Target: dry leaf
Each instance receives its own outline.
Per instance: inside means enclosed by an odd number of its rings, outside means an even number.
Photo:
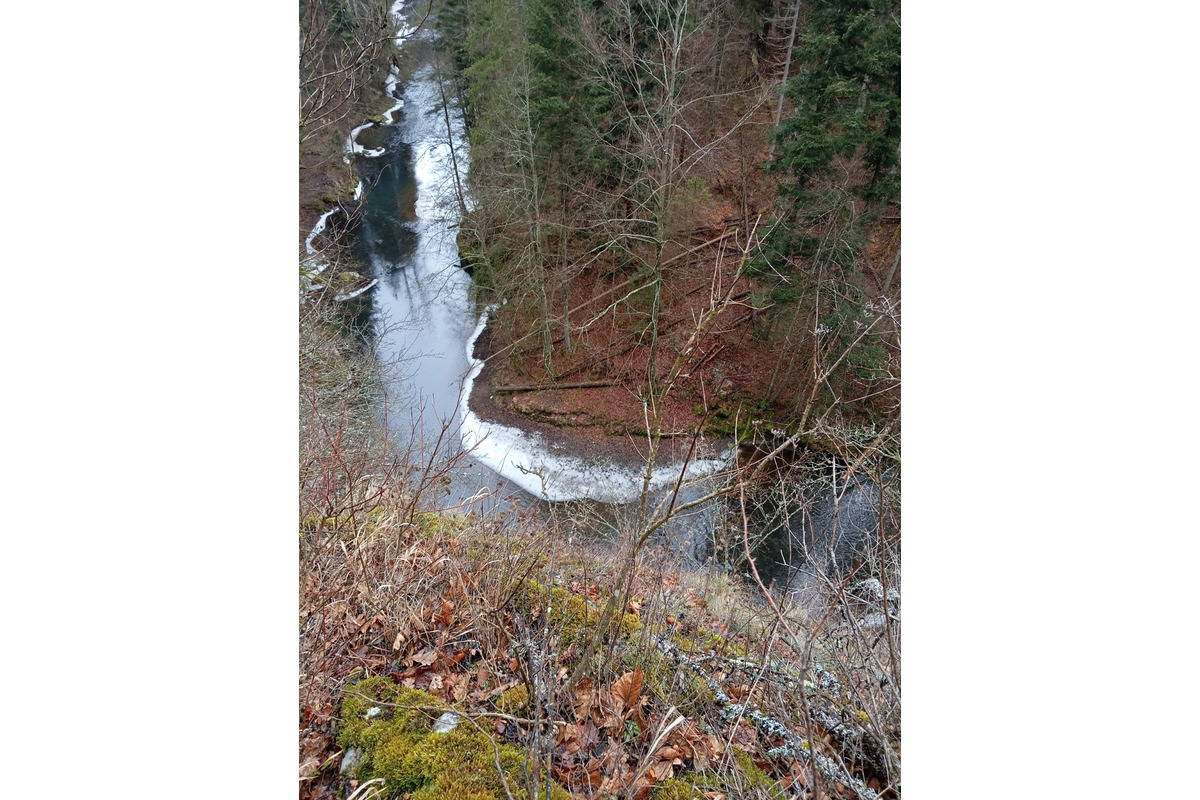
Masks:
[[[604,781],[604,777],[602,771],[602,762],[596,758],[591,758],[584,768],[583,774],[579,780],[579,784],[592,790],[597,789]]]
[[[592,720],[588,719],[579,726],[580,737],[583,747],[590,750],[600,743],[600,730]]]
[[[592,677],[585,677],[577,683],[575,691],[574,706],[577,719],[581,721],[586,719],[590,716],[594,703],[594,697],[593,693],[594,681]]]
[[[660,761],[651,766],[646,772],[646,776],[651,778],[651,783],[657,783],[661,781],[672,777],[674,770],[673,764],[669,761]]]
[[[556,739],[556,746],[562,750],[562,755],[567,756],[572,756],[580,750],[582,746],[579,734],[579,726],[572,724],[567,724],[560,729]]]
[[[635,671],[620,676],[613,684],[610,691],[611,695],[618,706],[616,713],[620,714],[623,709],[629,709],[633,708],[637,700],[644,681],[644,672],[639,666]]]
[[[404,632],[399,632],[397,635],[392,647],[393,651],[397,651],[401,649],[402,645],[406,642],[406,638],[403,633]]]
[[[437,658],[437,652],[432,650],[427,650],[418,654],[411,656],[411,663],[415,664],[419,664],[423,666],[430,666]]]

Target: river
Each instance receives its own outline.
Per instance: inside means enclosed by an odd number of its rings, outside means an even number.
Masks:
[[[428,22],[413,33],[405,21],[406,8],[399,2],[391,9],[404,39],[399,60],[387,76],[386,91],[396,101],[382,123],[356,126],[347,144],[347,158],[352,159],[361,179],[355,198],[362,201],[354,254],[370,268],[372,280],[364,292],[343,299],[353,303],[377,336],[377,355],[386,375],[388,401],[385,422],[396,446],[408,452],[409,463],[428,464],[445,479],[437,481],[438,504],[443,508],[467,508],[488,512],[543,515],[570,521],[592,533],[606,535],[627,529],[642,490],[645,470],[626,467],[591,457],[585,443],[574,449],[548,446],[536,433],[478,418],[468,403],[472,384],[484,364],[473,356],[473,344],[486,325],[487,311],[479,314],[470,295],[470,277],[460,268],[456,237],[463,203],[470,209],[469,189],[461,204],[456,187],[466,187],[470,150],[461,112],[451,90],[441,82],[434,45],[437,35]],[[658,503],[671,494],[683,468],[685,481],[676,504],[701,496],[731,462],[731,458],[661,465],[652,474],[651,497]],[[706,504],[665,525],[668,537],[690,556],[704,553],[714,510]]]
[[[564,524],[568,532],[609,539],[629,532],[635,521],[645,470],[625,467],[589,456],[585,442],[573,450],[547,444],[536,433],[478,418],[468,403],[472,385],[484,364],[474,357],[473,344],[486,325],[488,312],[479,313],[472,299],[470,276],[460,268],[456,237],[462,206],[471,207],[467,175],[471,148],[453,92],[440,81],[433,26],[427,23],[414,32],[405,26],[405,7],[399,1],[391,10],[404,39],[398,63],[389,72],[385,89],[395,101],[380,123],[356,126],[345,147],[361,178],[355,198],[362,201],[354,238],[355,256],[369,266],[371,280],[364,289],[344,296],[375,334],[377,355],[386,379],[387,408],[381,419],[394,443],[425,478],[427,499],[440,508],[478,511],[506,518],[548,517]],[[796,547],[836,538],[856,548],[875,537],[879,490],[869,482],[835,499],[836,479],[830,488],[811,496],[813,505],[789,500],[759,520],[761,572],[779,585],[796,587],[799,577]],[[679,515],[663,528],[662,542],[691,560],[706,558],[719,507],[711,501]],[[730,456],[689,463],[676,503],[683,504],[711,490],[734,459]],[[653,504],[669,500],[683,464],[668,464],[655,470],[650,493]],[[319,220],[309,243],[322,231],[331,212]],[[459,185],[467,192],[460,202]]]

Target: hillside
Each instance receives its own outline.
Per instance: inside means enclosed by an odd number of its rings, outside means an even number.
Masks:
[[[380,7],[364,0],[305,0],[301,4],[299,419],[299,788],[301,798],[671,798],[887,798],[900,797],[900,535],[899,6],[867,0],[827,3],[630,0],[578,5],[558,0],[454,0]],[[449,421],[431,450],[409,414],[378,351],[372,316],[386,285],[420,278],[363,258],[360,238],[371,224],[359,179],[370,173],[375,205],[404,219],[391,227],[418,242],[419,182],[435,173],[347,152],[347,136],[374,118],[368,148],[394,142],[383,114],[417,67],[405,48],[421,29],[435,104],[402,112],[422,120],[463,115],[470,144],[459,143],[463,177],[439,188],[459,207],[446,238],[474,279],[461,301],[490,315],[472,355],[486,361],[468,402],[485,419],[540,433],[546,449],[576,452],[638,474],[660,464],[715,455],[737,440],[740,456],[682,496],[679,487],[628,504],[518,500],[507,510],[459,501],[452,488],[470,458]],[[319,217],[336,207],[328,228],[313,241],[323,283],[362,291],[320,292],[306,241]],[[443,336],[426,320],[417,337]],[[437,302],[431,283],[413,294]]]
[[[877,3],[788,19],[780,8],[652,2],[582,14],[548,1],[525,6],[524,16],[485,4],[447,4],[457,15],[445,26],[471,128],[473,210],[464,222],[460,244],[484,303],[505,302],[491,322],[488,378],[496,405],[541,421],[614,433],[647,431],[640,399],[662,405],[664,430],[746,434],[748,418],[786,429],[822,419],[846,426],[898,423],[900,246],[898,91],[898,7]],[[820,108],[798,114],[799,71],[807,83],[821,83]],[[819,79],[807,59],[835,54],[834,40],[844,51],[840,68]],[[506,387],[581,383],[590,387],[510,393]],[[675,368],[677,376],[666,393],[660,380]],[[789,39],[806,43],[788,59]],[[832,39],[839,27],[860,40]],[[705,310],[713,312],[699,331],[696,321]],[[814,130],[824,139],[821,149],[812,145]]]

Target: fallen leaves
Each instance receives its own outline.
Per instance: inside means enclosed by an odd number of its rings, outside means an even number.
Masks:
[[[435,650],[427,650],[409,657],[409,663],[415,665],[430,666],[437,660],[438,654]]]
[[[617,705],[616,714],[624,716],[625,709],[632,709],[637,700],[644,682],[644,671],[639,667],[635,671],[627,673],[619,677],[613,684],[609,693]]]
[[[518,613],[506,600],[483,608],[478,603],[479,584],[468,585],[450,568],[443,581],[432,581],[397,604],[359,602],[359,598],[313,600],[314,584],[302,598],[302,635],[314,630],[309,647],[319,668],[310,668],[301,679],[321,702],[301,700],[301,800],[333,800],[318,794],[318,787],[346,786],[336,768],[336,708],[323,701],[357,676],[385,674],[401,685],[425,691],[467,715],[498,739],[541,750],[553,777],[569,789],[577,800],[598,800],[606,794],[632,800],[646,800],[662,782],[682,775],[739,770],[726,748],[732,745],[756,754],[769,745],[748,722],[712,729],[699,719],[685,719],[651,701],[662,697],[663,677],[656,664],[649,677],[641,666],[618,674],[600,671],[578,681],[569,694],[563,694],[582,654],[594,652],[587,641],[543,641],[544,625],[529,628],[528,609]],[[704,676],[718,680],[735,700],[753,700],[743,676],[716,655],[715,634],[726,634],[700,594],[682,585],[678,574],[634,585],[623,611],[641,618],[657,632],[663,620],[689,649],[710,653]],[[580,597],[598,605],[613,597],[610,588],[580,580],[564,584],[576,606]],[[772,776],[785,787],[804,787],[809,775],[796,764],[788,774],[775,763]],[[496,702],[499,697],[528,681],[530,700],[516,711]],[[414,545],[405,556],[423,570],[436,555]],[[733,799],[703,786],[693,796],[716,800]],[[665,602],[652,591],[663,584],[673,592]],[[605,664],[621,664],[631,651],[624,651]]]

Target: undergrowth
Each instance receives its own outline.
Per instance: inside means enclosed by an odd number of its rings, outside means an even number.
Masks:
[[[795,592],[765,592],[749,543],[753,503],[732,495],[721,536],[730,557],[702,565],[685,565],[671,548],[651,542],[639,547],[635,530],[616,530],[608,541],[565,535],[557,523],[527,512],[502,523],[495,517],[439,509],[430,490],[445,468],[413,465],[372,423],[383,400],[370,352],[340,329],[338,318],[313,313],[301,327],[299,534],[300,792],[304,798],[366,797],[575,798],[696,798],[899,797],[900,653],[898,528],[839,572],[817,573]],[[885,480],[877,462],[863,456],[857,474]],[[449,709],[456,717],[454,730],[434,733],[434,723]],[[769,479],[805,492],[811,484],[773,473]],[[899,515],[887,491],[881,514]],[[850,459],[838,466],[844,482]]]

